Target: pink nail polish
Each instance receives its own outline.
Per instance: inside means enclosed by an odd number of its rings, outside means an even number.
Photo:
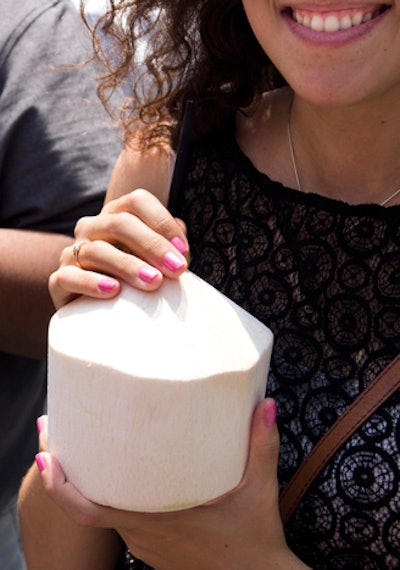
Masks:
[[[277,410],[276,402],[272,399],[268,404],[264,411],[264,423],[267,428],[270,428],[274,426],[276,422]]]
[[[141,280],[147,283],[151,283],[156,278],[159,273],[156,269],[149,267],[142,267],[139,271],[138,275]]]
[[[37,466],[41,474],[45,469],[46,465],[45,466],[45,462],[41,454],[39,452],[37,455],[36,453],[35,459]]]
[[[42,419],[41,417],[38,417],[36,421],[36,423],[38,434],[40,434],[43,428],[43,424]]]
[[[166,253],[163,260],[166,267],[172,271],[175,271],[183,267],[185,263],[182,259],[173,253],[171,252],[167,252],[169,253]]]
[[[112,291],[115,287],[116,286],[116,282],[112,280],[104,279],[98,283],[98,289],[102,292],[108,292]]]
[[[187,245],[184,240],[177,236],[172,239],[171,238],[171,242],[181,254],[185,254],[188,252],[188,248]]]

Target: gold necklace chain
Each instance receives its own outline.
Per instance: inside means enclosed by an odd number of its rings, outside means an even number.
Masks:
[[[291,130],[291,110],[292,106],[293,98],[292,99],[289,106],[287,128],[287,133],[289,146],[293,168],[294,175],[296,180],[296,183],[298,191],[302,192],[298,170],[295,155],[294,147]],[[396,196],[400,194],[400,188],[399,188],[389,196],[381,203],[378,205],[384,206],[393,200]]]

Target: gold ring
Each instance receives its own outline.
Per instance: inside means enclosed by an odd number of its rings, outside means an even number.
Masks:
[[[80,242],[74,244],[72,249],[73,257],[75,258],[77,266],[82,267],[79,261],[79,254],[80,250],[84,244],[89,243],[87,242]]]

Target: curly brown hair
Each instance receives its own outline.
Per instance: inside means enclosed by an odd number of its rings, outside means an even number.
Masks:
[[[197,103],[192,137],[199,140],[231,126],[236,110],[246,108],[263,92],[286,84],[257,41],[249,25],[241,0],[110,0],[110,8],[92,29],[95,58],[106,68],[99,79],[98,91],[101,101],[115,118],[115,109],[111,103],[113,93],[123,86],[129,86],[130,94],[118,107],[118,114],[124,128],[126,142],[130,142],[139,131],[141,145],[145,146],[166,140],[176,147],[185,101],[193,100]],[[108,40],[105,48],[104,39]]]

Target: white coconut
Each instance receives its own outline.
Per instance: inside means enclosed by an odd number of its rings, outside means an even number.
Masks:
[[[187,272],[177,280],[165,280],[159,291],[148,293],[124,286],[117,298],[110,300],[78,299],[59,310],[52,318],[49,329],[48,382],[49,450],[59,459],[68,479],[88,498],[98,503],[129,510],[156,512],[182,509],[201,504],[232,490],[240,481],[247,461],[250,425],[255,406],[264,397],[273,339],[271,330],[192,273]]]

